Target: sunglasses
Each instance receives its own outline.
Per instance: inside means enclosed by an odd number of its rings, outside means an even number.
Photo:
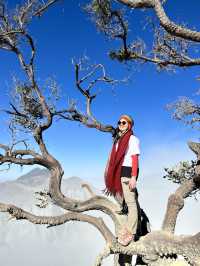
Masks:
[[[125,121],[118,121],[118,125],[126,125],[128,123]]]

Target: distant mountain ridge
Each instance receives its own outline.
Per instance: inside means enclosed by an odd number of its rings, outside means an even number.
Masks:
[[[20,183],[24,185],[30,186],[30,185],[34,187],[34,186],[38,186],[46,184],[49,182],[50,172],[48,169],[44,169],[37,167],[36,167],[29,172],[23,175],[22,175],[15,180],[13,181],[19,183]],[[84,181],[80,178],[76,176],[72,176],[72,177],[65,178],[65,176],[62,180],[62,182],[68,185],[77,187],[76,186],[80,187],[81,185]]]
[[[14,182],[18,182],[23,184],[26,185],[30,185],[30,184],[34,186],[36,185],[40,185],[44,183],[46,183],[47,180],[50,175],[49,171],[46,169],[42,169],[38,167],[33,169],[29,172],[17,178]]]
[[[24,207],[29,208],[33,203],[36,197],[35,192],[39,191],[48,190],[50,173],[48,169],[43,169],[38,167],[33,169],[29,172],[21,176],[14,180],[10,181],[5,181],[0,184],[0,201],[7,203],[20,204],[21,207],[26,206]],[[70,177],[68,178],[63,178],[61,184],[61,190],[64,195],[77,199],[82,200],[86,199],[89,196],[87,191],[81,187],[84,182],[81,178],[77,177]],[[58,207],[53,205],[53,210],[54,208],[58,209]],[[36,211],[41,211],[37,207]],[[23,199],[26,198],[26,200]]]

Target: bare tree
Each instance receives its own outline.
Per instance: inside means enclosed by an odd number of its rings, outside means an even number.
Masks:
[[[179,188],[169,198],[167,207],[162,227],[159,231],[152,232],[125,247],[121,246],[117,240],[117,234],[123,224],[117,212],[119,206],[105,196],[96,195],[88,188],[92,197],[84,201],[76,200],[65,196],[61,191],[61,182],[64,172],[60,163],[50,152],[45,144],[44,132],[48,130],[57,118],[79,122],[90,128],[94,128],[100,131],[115,134],[115,128],[111,125],[105,125],[94,117],[91,106],[97,96],[93,87],[98,83],[112,84],[117,82],[106,75],[104,66],[100,64],[94,65],[85,70],[85,74],[81,76],[82,61],[75,63],[75,80],[78,91],[86,98],[86,109],[85,113],[80,112],[74,103],[61,110],[57,110],[56,105],[49,103],[37,81],[35,70],[35,61],[36,49],[34,41],[28,30],[28,25],[34,17],[41,16],[47,9],[58,1],[50,1],[28,0],[22,5],[17,7],[13,13],[7,10],[5,4],[1,0],[0,13],[0,48],[11,52],[16,56],[26,77],[26,82],[16,82],[15,87],[16,94],[15,101],[11,102],[9,110],[5,110],[12,120],[10,126],[12,130],[18,128],[32,135],[38,151],[29,148],[25,140],[14,142],[12,146],[1,143],[0,165],[41,165],[50,171],[49,188],[48,194],[55,204],[65,210],[65,214],[58,216],[37,216],[12,204],[0,203],[0,211],[9,213],[13,217],[19,220],[25,219],[35,224],[47,224],[51,226],[60,225],[72,220],[90,223],[97,228],[105,239],[105,247],[96,260],[95,265],[101,265],[104,258],[115,253],[115,265],[131,265],[131,256],[136,255],[142,256],[144,262],[149,266],[164,265],[173,265],[177,255],[185,257],[185,265],[200,266],[200,233],[193,236],[175,236],[174,231],[177,217],[184,204],[184,199],[199,188],[200,182],[200,167],[198,163],[200,154],[198,143],[190,143],[189,147],[197,154],[197,162],[194,166],[194,171],[188,179],[181,183]],[[130,52],[126,42],[126,23],[122,20],[121,13],[117,11],[113,13],[110,9],[110,1],[93,1],[99,14],[103,15],[99,19],[106,32],[111,32],[114,36],[123,40],[124,47],[122,51],[122,59],[130,59]],[[141,0],[139,1],[119,1],[131,7],[146,8],[154,8],[164,27],[170,34],[178,35],[175,37],[198,42],[199,34],[173,24],[166,23],[161,3],[157,0]],[[115,234],[111,231],[102,218],[83,213],[90,210],[97,210],[110,216],[115,226]],[[22,44],[24,40],[30,51],[30,56],[26,57]],[[112,29],[113,17],[116,28]],[[169,65],[175,60],[172,55]]]
[[[92,0],[85,8],[100,31],[101,31],[108,37],[117,40],[121,40],[122,46],[117,51],[110,51],[110,56],[112,59],[116,59],[122,62],[127,61],[147,63],[147,62],[155,64],[158,69],[170,69],[176,67],[185,67],[196,66],[200,64],[200,58],[198,57],[194,58],[194,52],[198,47],[200,40],[200,32],[189,29],[183,25],[179,25],[171,21],[168,17],[163,6],[166,1],[156,0],[119,0],[115,1],[103,0]],[[147,11],[149,9],[153,9],[155,14],[154,18],[146,16],[148,17],[146,25],[151,31],[150,36],[152,36],[152,45],[149,50],[147,50],[145,40],[142,36],[132,41],[128,41],[129,27],[129,18],[134,16],[134,12],[130,12],[135,9],[141,9]],[[142,29],[140,33],[142,34]]]
[[[156,66],[158,70],[174,70],[178,67],[191,67],[200,65],[199,51],[200,39],[200,32],[195,30],[191,30],[183,24],[176,23],[170,20],[165,10],[166,0],[119,0],[115,1],[103,0],[92,0],[85,8],[95,23],[98,29],[108,37],[114,40],[120,40],[122,44],[118,50],[108,52],[111,58],[112,59],[121,61],[119,62],[150,63]],[[168,110],[173,110],[173,118],[182,121],[186,124],[198,129],[199,129],[200,113],[199,104],[187,97],[181,97],[173,103],[167,105]],[[142,36],[142,29],[139,36],[141,37],[128,42],[129,26],[129,18],[133,17],[134,13],[130,11],[135,9],[145,11],[147,14],[147,21],[145,27],[149,28],[152,45],[147,51],[147,47],[145,40]],[[154,17],[148,17],[148,10],[151,9],[154,11]],[[198,91],[196,95],[200,95]]]

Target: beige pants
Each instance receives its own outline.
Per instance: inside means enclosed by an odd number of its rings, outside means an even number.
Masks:
[[[137,201],[136,190],[130,191],[129,186],[129,182],[130,178],[126,177],[121,177],[121,181],[123,193],[124,195],[124,199],[128,207],[128,214],[126,220],[126,226],[129,231],[133,234],[136,234],[138,221],[138,214]]]

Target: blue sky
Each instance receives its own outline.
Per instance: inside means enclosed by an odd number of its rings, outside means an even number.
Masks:
[[[93,106],[93,111],[97,118],[106,123],[115,124],[120,114],[125,113],[131,114],[135,121],[135,134],[141,139],[142,154],[141,159],[145,159],[145,150],[162,141],[167,143],[179,141],[185,141],[189,138],[196,136],[196,132],[171,119],[170,113],[165,108],[166,104],[176,100],[178,96],[190,96],[195,93],[199,85],[195,78],[199,75],[198,68],[192,68],[188,70],[178,70],[176,75],[172,73],[157,72],[153,66],[142,66],[127,72],[127,67],[109,59],[107,55],[108,50],[118,46],[118,41],[109,41],[101,34],[97,32],[95,27],[80,7],[88,1],[82,1],[76,6],[73,1],[57,5],[49,10],[41,19],[37,20],[30,26],[30,30],[35,38],[37,46],[37,77],[41,84],[51,76],[55,77],[60,87],[62,99],[58,106],[65,106],[68,98],[77,99],[79,108],[84,111],[85,106],[84,99],[75,88],[74,75],[74,69],[71,63],[72,58],[78,58],[86,54],[93,63],[104,63],[107,73],[114,78],[121,79],[131,75],[131,81],[127,84],[120,83],[112,93],[110,87],[102,88],[101,92]],[[65,167],[66,176],[84,174],[84,177],[94,177],[91,168],[95,170],[95,177],[101,177],[106,159],[107,153],[110,148],[111,140],[110,135],[101,133],[70,122],[59,122],[46,134],[46,138],[49,150],[61,160]],[[0,68],[1,76],[1,85],[3,93],[3,102],[7,105],[8,99],[5,95],[12,85],[12,74],[23,77],[15,56],[2,51]],[[139,30],[145,21],[144,12],[138,11],[132,11],[133,18],[131,36],[144,36],[148,43],[150,39],[148,32]],[[169,14],[175,14],[178,20],[186,19],[190,23],[196,23],[194,13],[197,8],[185,15],[185,4],[173,4],[173,10],[169,1],[167,7]]]
[[[69,98],[75,98],[81,111],[85,109],[84,99],[76,89],[74,79],[74,70],[71,62],[72,58],[78,58],[84,55],[88,56],[92,63],[101,63],[105,65],[108,74],[117,79],[123,79],[131,74],[131,81],[127,84],[120,83],[113,91],[108,87],[103,87],[93,106],[93,111],[96,117],[104,123],[110,123],[115,125],[120,114],[125,113],[131,114],[135,121],[135,133],[140,139],[142,152],[140,161],[141,175],[138,185],[145,194],[145,187],[149,187],[153,191],[162,192],[167,195],[176,187],[162,179],[163,168],[175,164],[180,160],[187,160],[195,157],[187,147],[186,143],[189,139],[198,140],[198,132],[172,119],[170,113],[165,109],[166,104],[174,101],[180,96],[194,97],[195,92],[199,89],[200,85],[196,80],[199,75],[199,67],[182,70],[178,69],[176,74],[162,72],[158,73],[154,66],[147,65],[128,71],[126,66],[110,60],[107,55],[109,50],[120,45],[117,41],[106,40],[103,34],[97,32],[94,25],[80,7],[88,1],[76,1],[68,0],[52,8],[40,19],[36,19],[30,27],[30,31],[34,36],[37,47],[37,56],[36,60],[37,78],[40,84],[44,83],[46,79],[52,76],[55,77],[60,87],[62,98],[58,105],[60,107],[65,107]],[[85,127],[74,122],[58,121],[45,135],[45,139],[50,152],[61,162],[65,171],[65,177],[78,176],[98,186],[103,186],[103,173],[108,153],[111,147],[111,136]],[[9,100],[7,95],[12,85],[12,75],[24,78],[14,55],[0,50],[0,83],[1,89],[0,104],[8,107]],[[194,0],[190,1],[190,5],[185,1],[175,1],[169,0],[166,6],[167,12],[171,18],[177,21],[185,21],[191,26],[198,25],[200,3]],[[152,14],[152,11],[132,11],[131,15],[132,27],[131,36],[144,36],[148,43],[150,39],[148,31],[141,31],[145,18],[145,14]],[[7,117],[1,118],[1,142],[9,143],[7,124]],[[14,178],[22,173],[14,167],[9,173],[0,173],[1,180]],[[9,5],[16,3],[21,1],[8,1]],[[27,172],[29,168],[25,167],[23,172]]]

